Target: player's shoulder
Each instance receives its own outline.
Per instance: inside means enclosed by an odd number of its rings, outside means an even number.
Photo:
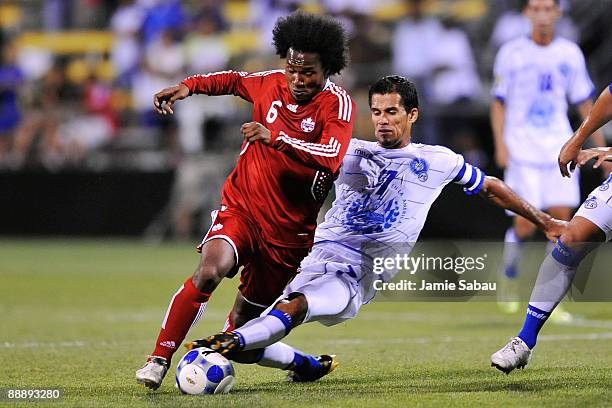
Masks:
[[[284,76],[284,70],[280,69],[276,69],[274,70],[270,70],[251,72],[246,73],[247,78],[248,77],[265,77],[273,79],[276,79],[280,77],[283,78]]]
[[[445,156],[450,157],[454,157],[458,155],[454,151],[447,147],[442,145],[435,145],[419,143],[411,143],[412,147],[417,151],[425,155],[434,155],[437,157],[443,157]]]
[[[339,119],[349,121],[353,118],[356,104],[348,91],[328,79],[322,91],[319,100],[320,106],[325,106],[334,111],[338,111]]]
[[[447,167],[451,168],[455,167],[462,157],[462,156],[456,153],[448,147],[440,145],[435,145],[416,143],[411,143],[414,152],[417,156],[422,158],[433,164],[435,163],[437,167]]]
[[[530,46],[530,41],[528,37],[524,36],[520,36],[520,37],[510,40],[504,43],[500,48],[498,52],[498,57],[507,57],[511,56],[516,55],[516,52],[526,49]]]
[[[368,141],[354,138],[351,138],[349,146],[349,151],[353,154],[358,154],[365,157],[371,157],[375,151],[377,147],[377,142]]]
[[[561,37],[556,37],[554,41],[554,45],[556,49],[560,52],[566,53],[572,56],[577,55],[582,55],[582,51],[577,43],[565,38]]]

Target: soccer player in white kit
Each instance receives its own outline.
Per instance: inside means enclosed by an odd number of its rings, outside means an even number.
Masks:
[[[407,254],[417,240],[432,204],[446,185],[452,182],[462,185],[468,195],[478,194],[496,204],[516,212],[531,220],[551,237],[560,235],[566,224],[553,218],[524,201],[498,179],[486,176],[481,170],[465,162],[462,156],[445,147],[411,143],[411,126],[418,118],[418,98],[415,86],[401,76],[388,76],[379,80],[370,88],[369,97],[372,119],[375,129],[376,142],[352,140],[335,184],[336,198],[324,221],[316,228],[314,248],[301,263],[300,272],[287,286],[282,296],[258,318],[231,332],[223,332],[205,339],[192,342],[187,347],[209,347],[236,361],[254,363],[288,370],[292,381],[313,381],[332,371],[336,365],[334,356],[325,355],[317,357],[306,355],[279,341],[293,328],[302,323],[318,321],[325,325],[333,325],[354,317],[362,305],[373,299],[375,292],[373,282],[381,277],[373,273],[369,260],[374,256],[365,248],[374,243],[376,247],[376,256],[384,255],[392,257],[398,254],[398,248]],[[384,276],[385,281],[393,276]]]
[[[580,202],[579,176],[566,180],[557,173],[557,155],[564,142],[571,136],[572,130],[567,114],[568,102],[575,106],[584,120],[592,107],[593,85],[588,74],[584,57],[578,45],[568,40],[555,36],[555,24],[560,17],[559,0],[528,0],[524,11],[532,25],[531,35],[513,40],[503,45],[496,56],[494,71],[493,101],[491,105],[491,121],[495,145],[495,158],[497,166],[505,170],[504,181],[521,196],[539,209],[545,210],[555,218],[569,220],[573,210]],[[513,226],[506,232],[503,276],[507,278],[502,287],[508,288],[508,293],[499,292],[503,298],[511,298],[523,252],[523,242],[531,238],[537,227],[519,214],[513,218]],[[500,302],[500,308],[509,313],[517,312],[520,304],[516,301]],[[593,141],[599,146],[604,146],[603,134],[597,133]],[[565,313],[566,318],[572,317]]]
[[[529,361],[540,330],[555,308],[565,295],[573,281],[578,265],[583,258],[600,243],[612,240],[612,173],[602,184],[591,192],[570,222],[566,231],[562,234],[553,250],[542,263],[528,306],[524,324],[518,335],[491,356],[491,365],[508,374],[515,368],[523,368]],[[612,147],[580,150],[587,138],[595,131],[612,119],[612,82],[599,96],[591,112],[574,135],[563,147],[559,155],[558,162],[559,168],[563,176],[571,177],[569,172],[593,158],[597,159],[594,167],[598,167],[605,161],[612,161]]]

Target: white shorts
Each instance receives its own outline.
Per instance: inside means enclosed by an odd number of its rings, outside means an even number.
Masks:
[[[580,216],[592,222],[604,232],[606,236],[606,241],[612,240],[612,174],[610,174],[607,180],[591,192],[588,197],[580,207],[574,216]]]
[[[325,251],[321,251],[316,248],[302,261],[299,272],[293,280],[288,284],[283,293],[262,315],[266,315],[273,309],[277,302],[285,298],[292,293],[300,293],[305,296],[308,304],[308,310],[303,323],[317,321],[326,326],[331,326],[348,320],[356,316],[362,304],[362,298],[358,282],[347,274],[347,264],[330,261],[324,258]]]
[[[571,178],[566,178],[561,175],[559,170],[557,164],[544,165],[541,167],[525,164],[519,164],[515,162],[510,162],[504,174],[504,182],[519,195],[533,206],[541,210],[556,206],[575,208],[580,204],[580,180],[578,168],[574,173]],[[508,210],[506,213],[510,215],[516,215]]]

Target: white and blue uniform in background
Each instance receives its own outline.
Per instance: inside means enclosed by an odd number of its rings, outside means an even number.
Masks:
[[[557,159],[560,149],[573,133],[567,114],[568,102],[577,105],[592,97],[594,92],[594,87],[587,71],[584,57],[579,47],[573,42],[557,37],[547,46],[539,46],[531,38],[523,37],[504,44],[497,55],[494,67],[495,84],[492,91],[493,96],[504,103],[504,139],[509,151],[509,162],[504,177],[506,183],[528,202],[541,209],[557,206],[576,207],[580,202],[579,177],[570,179],[562,177],[558,171]]]
[[[300,272],[288,285],[281,298],[295,292],[305,294],[309,309],[304,322],[319,321],[326,325],[332,325],[354,317],[362,304],[369,302],[376,295],[372,283],[377,279],[389,280],[396,271],[378,276],[373,273],[370,260],[374,257],[394,257],[398,254],[408,254],[417,240],[431,206],[446,185],[453,182],[463,185],[467,194],[477,194],[484,184],[485,174],[479,169],[465,162],[462,156],[445,147],[411,143],[402,149],[385,149],[376,143],[352,139],[335,184],[336,198],[324,221],[316,228],[314,248],[301,263]]]

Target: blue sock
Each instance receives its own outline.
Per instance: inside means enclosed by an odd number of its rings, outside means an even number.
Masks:
[[[522,329],[518,335],[531,350],[536,345],[537,335],[552,312],[547,312],[537,308],[529,304],[527,310],[526,318]]]
[[[313,356],[309,355],[302,355],[296,352],[294,356],[293,362],[286,368],[292,370],[302,375],[308,375],[315,374],[316,370],[320,368],[320,363]]]
[[[509,228],[506,232],[504,240],[505,243],[504,248],[503,259],[504,273],[506,278],[511,279],[516,279],[518,276],[518,269],[522,259],[524,250],[524,241],[516,235],[514,228]]]

